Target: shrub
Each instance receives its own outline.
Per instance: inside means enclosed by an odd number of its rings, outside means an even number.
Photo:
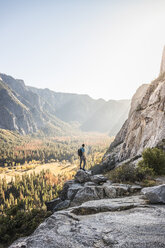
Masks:
[[[108,173],[108,177],[114,182],[120,182],[118,183],[129,182],[133,183],[136,181],[150,180],[154,174],[153,171],[153,169],[151,168],[140,166],[136,167],[130,163],[126,163],[118,167],[112,171]]]
[[[142,168],[149,168],[153,169],[153,172],[157,175],[161,175],[165,174],[165,152],[162,150],[158,148],[148,148],[143,151],[142,156],[143,159],[139,162],[138,166]]]
[[[110,172],[109,173],[109,178],[114,182],[132,182],[136,181],[136,171],[135,167],[131,164],[124,164],[116,168]]]
[[[156,175],[161,175],[165,174],[165,152],[162,150],[158,148],[148,148],[143,151],[142,156],[142,160],[139,162],[137,167],[130,163],[126,163],[116,168],[108,173],[107,176],[114,182],[120,182],[118,183],[125,182],[133,182],[138,181],[147,186],[156,184],[155,183],[154,179],[153,181],[153,176]]]
[[[145,166],[140,162],[139,161],[138,166],[136,169],[136,179],[137,181],[141,181],[147,179],[149,179],[154,176],[154,172],[153,169],[148,167],[149,166]]]

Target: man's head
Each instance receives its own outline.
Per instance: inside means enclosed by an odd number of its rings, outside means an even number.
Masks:
[[[85,144],[82,144],[82,147],[85,147]]]

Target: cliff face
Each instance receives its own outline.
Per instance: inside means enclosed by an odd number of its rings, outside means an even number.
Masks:
[[[164,60],[162,61],[161,68],[161,72],[160,76],[149,85],[142,85],[136,92],[132,99],[130,112],[128,118],[114,140],[104,157],[103,160],[105,164],[114,166],[122,161],[141,155],[144,148],[157,146],[161,142],[165,139],[165,72],[164,74],[165,68],[163,67],[165,59],[165,56],[163,56]]]

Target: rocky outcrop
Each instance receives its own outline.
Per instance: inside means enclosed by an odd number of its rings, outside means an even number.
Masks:
[[[130,112],[128,118],[119,132],[116,137],[114,141],[106,153],[103,158],[103,166],[107,165],[107,169],[112,169],[119,163],[128,159],[135,159],[139,157],[144,149],[145,148],[158,146],[161,142],[165,140],[165,73],[163,73],[155,80],[151,84],[147,85],[142,85],[136,92],[132,99]],[[162,69],[165,62],[165,57],[163,54]],[[161,70],[164,72],[164,69]]]
[[[51,201],[47,202],[46,201],[47,211],[50,211],[56,207],[56,205],[57,205],[63,201],[59,198],[57,198]]]
[[[120,204],[111,202],[113,206],[110,210],[110,206],[104,213],[104,205],[102,202],[102,212],[93,211],[89,212],[89,205],[87,215],[74,214],[72,209],[56,212],[49,217],[46,221],[41,224],[31,236],[20,239],[10,246],[10,248],[88,248],[103,248],[107,247],[116,248],[161,248],[165,247],[165,238],[164,234],[165,230],[164,222],[165,208],[159,206],[156,208],[151,206],[145,207],[146,206],[129,207],[137,202],[136,201],[128,203],[127,202]],[[84,205],[85,212],[87,210]],[[105,203],[106,207],[107,203]]]
[[[49,207],[52,205],[54,213],[39,226],[31,236],[16,240],[9,248],[71,248],[102,248],[106,247],[119,248],[160,248],[165,247],[165,224],[164,220],[165,212],[165,205],[148,205],[145,197],[140,194],[130,194],[138,191],[142,188],[137,185],[113,184],[101,175],[97,176],[100,180],[96,182],[92,182],[92,175],[87,172],[79,171],[76,176],[76,180],[69,180],[64,186],[64,192],[60,192],[63,200],[59,199],[49,202]],[[77,204],[73,205],[74,199],[79,197]]]
[[[113,199],[101,199],[96,201],[96,200],[86,202],[77,207],[73,208],[73,210],[71,210],[71,213],[73,213],[77,215],[85,215],[94,214],[102,212],[105,212],[126,210],[137,207],[138,206],[145,205],[145,200],[138,196],[130,196],[132,197],[128,197]]]
[[[149,201],[151,203],[165,203],[165,184],[163,185],[161,185],[153,187],[144,188],[143,187],[142,192],[146,197]]]
[[[91,175],[91,173],[83,171],[84,170],[80,170],[76,173],[75,177],[75,181],[80,182],[78,183],[82,183],[90,181]]]
[[[81,205],[82,203],[94,200],[107,199],[111,199],[120,197],[124,196],[128,196],[140,191],[141,187],[138,185],[133,185],[121,184],[113,183],[106,178],[105,176],[101,175],[92,175],[91,172],[80,170],[79,170],[75,176],[75,179],[73,180],[68,181],[64,184],[63,189],[60,193],[59,198],[56,199],[50,202],[45,203],[47,206],[47,210],[51,210],[52,212],[57,211],[68,208],[70,206],[72,207]]]

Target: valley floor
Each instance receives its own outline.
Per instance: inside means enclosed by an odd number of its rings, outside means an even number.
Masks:
[[[34,173],[39,174],[43,169],[44,171],[48,170],[56,176],[67,173],[72,173],[77,170],[77,165],[75,164],[67,163],[57,162],[53,162],[55,163],[39,164],[32,164],[30,165],[31,169],[25,168],[29,166],[19,166],[15,169],[8,169],[0,174],[0,178],[2,179],[5,177],[6,177],[6,181],[9,183],[12,179],[13,178],[18,175],[19,176],[21,176],[26,173],[27,174],[29,175]]]

